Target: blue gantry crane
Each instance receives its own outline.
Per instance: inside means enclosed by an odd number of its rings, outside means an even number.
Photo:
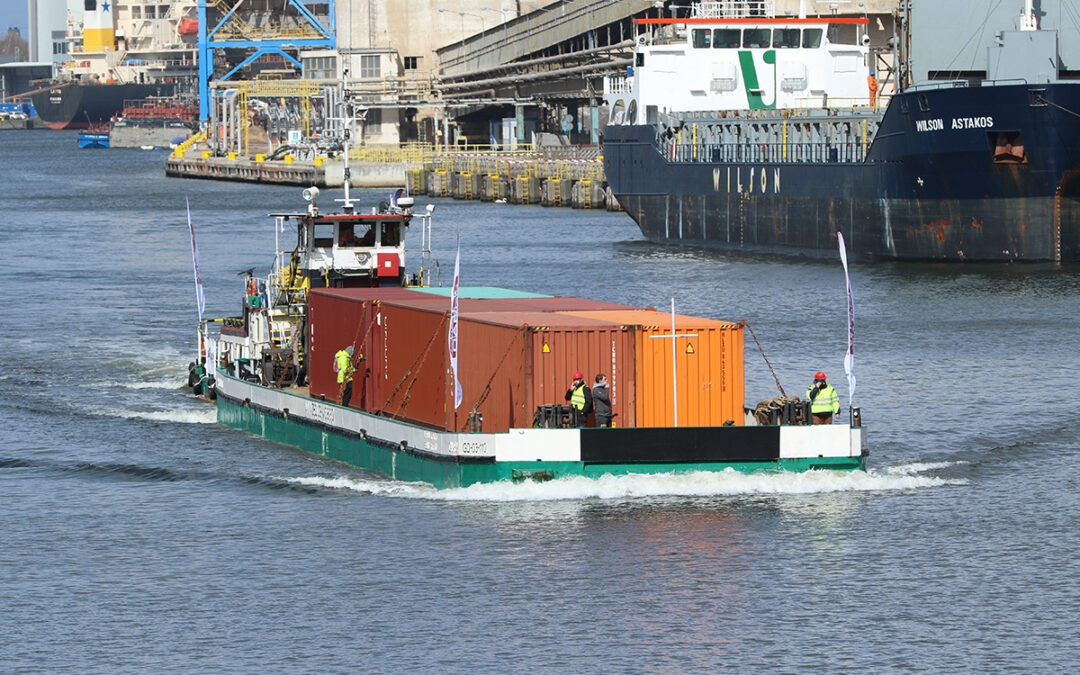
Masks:
[[[251,51],[245,58],[217,80],[228,80],[239,71],[265,55],[276,54],[299,69],[302,64],[289,52],[317,48],[334,49],[336,45],[334,0],[321,0],[307,4],[328,5],[325,24],[301,0],[285,0],[280,4],[279,21],[261,25],[248,20],[244,0],[198,0],[198,14],[199,30],[197,46],[198,57],[200,120],[207,121],[209,117],[209,84],[213,76],[215,51],[229,49]],[[216,15],[213,27],[207,21],[211,14]]]

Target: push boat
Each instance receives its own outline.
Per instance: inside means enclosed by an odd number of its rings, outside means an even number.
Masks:
[[[274,214],[276,236],[295,227],[295,243],[284,247],[278,237],[275,257],[266,278],[247,270],[240,315],[202,320],[197,331],[199,358],[191,364],[188,383],[198,395],[213,401],[222,424],[396,479],[450,488],[497,481],[547,480],[569,476],[735,470],[744,471],[864,470],[868,453],[859,408],[851,408],[842,424],[812,425],[809,403],[781,395],[750,408],[744,405],[743,337],[746,324],[692,317],[606,302],[485,287],[430,287],[432,206],[417,214],[411,198],[399,196],[369,213],[356,212],[347,193],[340,214],[319,211],[316,188],[309,188],[306,211]],[[606,373],[614,421],[610,427],[578,426],[564,394],[572,372]],[[416,275],[405,274],[405,231],[415,219],[421,223],[420,266]],[[334,365],[345,347],[352,347],[353,391],[345,403]]]
[[[773,0],[725,0],[695,3],[691,17],[637,20],[641,30],[628,73],[606,76],[603,95],[612,115],[604,133],[604,171],[612,192],[648,240],[671,244],[808,256],[832,256],[841,231],[855,260],[1072,262],[1080,260],[1080,90],[1066,41],[1076,26],[1063,14],[1059,31],[1040,29],[1031,0],[1015,0],[1018,17],[1009,25],[982,26],[978,32],[996,36],[980,76],[962,80],[911,82],[911,13],[950,22],[965,12],[934,0],[911,0],[896,14],[907,34],[892,38],[900,51],[898,91],[884,102],[876,94],[866,17],[807,16],[804,1],[799,16],[776,16]]]

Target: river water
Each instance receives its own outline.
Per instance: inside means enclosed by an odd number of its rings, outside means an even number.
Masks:
[[[0,334],[0,671],[463,672],[969,671],[1064,672],[1080,667],[1075,625],[1080,599],[1077,529],[1080,447],[1075,401],[1080,379],[1080,269],[1012,266],[854,265],[857,393],[872,450],[867,473],[758,476],[723,474],[585,479],[440,491],[386,479],[217,425],[212,408],[182,390],[193,349],[195,310],[185,196],[197,231],[209,315],[235,313],[245,268],[266,269],[274,248],[271,212],[302,207],[298,188],[165,179],[162,152],[77,150],[71,132],[1,132],[0,239],[7,291]],[[444,286],[452,275],[454,238],[461,235],[462,284],[493,285],[666,308],[673,296],[680,312],[750,322],[787,392],[802,393],[815,370],[826,370],[846,406],[844,281],[840,263],[684,249],[649,244],[626,215],[435,200],[434,248]],[[747,340],[748,400],[775,396],[773,377]],[[367,205],[387,197],[384,191],[359,191]]]

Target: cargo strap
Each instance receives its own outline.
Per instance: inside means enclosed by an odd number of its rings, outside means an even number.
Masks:
[[[449,317],[449,312],[445,312],[439,325],[433,333],[422,353],[417,358],[406,372],[399,383],[395,387],[390,396],[382,407],[384,411],[394,399],[401,387],[414,371],[414,369],[418,370],[422,367],[425,360],[435,339],[441,335],[441,329],[446,323]],[[409,393],[417,380],[418,376],[413,378],[406,388],[398,405],[394,412],[389,415],[392,418],[396,417],[407,408],[409,401]]]
[[[749,331],[763,358],[773,376],[781,396],[787,398],[787,396],[783,389],[777,376],[757,338],[747,321],[743,320],[737,324],[744,327]]]
[[[497,365],[495,367],[489,379],[483,388],[481,394],[472,408],[472,412],[477,412],[479,407],[490,393],[490,387],[506,358],[509,354],[516,342],[517,335],[523,335],[528,328],[527,324],[520,326],[516,335],[512,337]],[[511,427],[513,426],[513,420],[510,421]]]

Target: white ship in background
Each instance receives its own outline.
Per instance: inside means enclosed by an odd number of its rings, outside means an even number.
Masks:
[[[80,18],[69,11],[67,31],[68,55],[57,67],[57,77],[49,87],[45,87],[32,95],[34,106],[40,118],[51,128],[85,128],[92,124],[103,123],[122,112],[124,101],[160,97],[171,97],[194,91],[196,75],[197,6],[195,0],[181,0],[167,3],[145,0],[85,0]]]

